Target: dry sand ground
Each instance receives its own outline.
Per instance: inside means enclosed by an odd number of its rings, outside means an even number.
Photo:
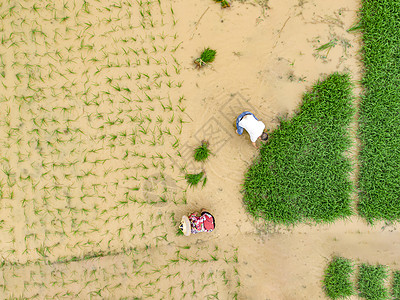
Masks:
[[[59,177],[60,185],[72,187],[54,194],[73,207],[88,209],[88,213],[62,211],[58,216],[43,214],[34,226],[36,215],[31,213],[36,207],[47,208],[40,200],[44,195],[29,186],[26,193],[5,188],[1,210],[5,225],[1,233],[2,255],[8,262],[0,270],[0,284],[4,289],[4,296],[88,298],[113,298],[123,297],[192,299],[217,296],[223,299],[288,299],[324,299],[321,283],[324,268],[332,255],[341,255],[359,262],[383,263],[396,270],[400,254],[399,231],[394,225],[378,224],[372,228],[357,217],[323,226],[303,225],[292,228],[282,228],[257,224],[247,215],[242,204],[240,191],[246,169],[257,154],[246,136],[235,135],[234,120],[242,110],[251,110],[272,130],[277,127],[279,117],[292,116],[299,104],[303,93],[325,75],[337,71],[350,72],[355,81],[360,79],[359,34],[345,32],[356,22],[359,1],[327,1],[269,0],[267,10],[251,2],[233,2],[231,8],[223,10],[211,1],[194,2],[173,0],[174,16],[169,10],[170,3],[163,4],[167,26],[176,18],[176,26],[135,29],[144,40],[142,44],[150,50],[152,41],[147,39],[149,33],[155,36],[164,32],[169,36],[165,45],[171,48],[179,46],[174,54],[179,64],[168,55],[164,65],[141,66],[138,71],[150,74],[168,69],[175,84],[183,80],[182,86],[161,86],[158,90],[152,81],[152,95],[168,106],[168,94],[174,107],[171,111],[155,106],[155,110],[148,109],[149,102],[109,104],[103,93],[100,106],[81,106],[71,109],[71,118],[79,117],[72,127],[82,129],[92,140],[76,133],[78,150],[74,151],[69,146],[61,147],[65,157],[53,153],[51,148],[43,146],[50,162],[79,160],[78,166],[68,169],[73,177],[91,171],[101,177],[90,175],[83,179],[83,184],[64,177],[65,170],[53,169],[51,173]],[[175,119],[168,125],[181,144],[173,150],[174,138],[163,135],[165,140],[152,146],[147,142],[132,146],[120,136],[117,148],[104,148],[95,152],[88,152],[102,147],[96,127],[101,126],[107,118],[85,121],[88,114],[113,112],[110,119],[122,118],[116,111],[117,107],[134,116],[164,117],[163,126],[174,112]],[[82,60],[75,69],[78,75],[67,75],[70,81],[77,80],[77,87],[69,86],[73,100],[85,98],[83,94],[89,84],[93,95],[105,89],[118,101],[123,99],[105,80],[105,76],[122,77],[129,67],[102,71],[101,76],[96,74],[96,65],[87,64]],[[178,221],[181,215],[202,208],[208,208],[216,217],[217,229],[211,234],[201,234],[187,238],[176,235],[171,220]],[[34,177],[35,165],[29,167],[32,159],[40,160],[39,156],[28,157],[28,164],[18,163],[14,155],[18,150],[15,136],[8,140],[4,129],[0,139],[13,145],[1,152],[17,170],[16,188],[26,183],[18,177],[30,175],[39,181],[39,187],[57,185],[51,176],[41,180]],[[121,51],[124,43],[112,43],[111,39],[127,36],[123,30],[101,37],[112,26],[103,24],[95,29],[94,51],[83,49],[88,58],[99,57],[100,45],[105,45],[106,52]],[[183,175],[176,166],[185,163],[189,172],[205,169],[208,179],[206,187],[187,190]],[[215,63],[197,71],[192,62],[205,46],[218,50]],[[214,154],[205,164],[193,163],[191,150],[207,138]],[[99,17],[108,17],[108,11],[94,12],[98,3],[90,2],[93,14],[79,17],[83,37],[93,29],[85,29],[84,21],[96,23]],[[19,112],[18,105],[4,100],[1,105],[2,115],[9,107],[15,127],[19,116],[29,118],[28,105]],[[14,89],[16,69],[7,64],[6,88],[2,95],[24,94],[23,90]],[[99,251],[112,251],[111,255],[72,262],[53,263],[58,259],[94,255]],[[43,245],[51,248],[45,255],[47,261],[13,266],[12,262],[38,261],[42,256],[36,249]],[[140,202],[113,208],[126,191]],[[119,133],[134,126],[127,121],[115,130],[110,125],[102,131],[107,135]],[[167,203],[139,203],[163,195],[164,186],[168,188]],[[147,97],[127,77],[117,83]],[[165,170],[152,156],[158,153],[174,158],[172,162],[165,161]],[[316,48],[336,38],[338,43],[332,50],[317,52]],[[90,165],[81,159],[86,155],[90,161],[112,157],[111,161]],[[56,79],[41,85],[65,92]],[[81,186],[90,195],[83,205],[79,200]],[[47,97],[56,99],[47,107],[63,106],[47,88]],[[24,235],[38,233],[39,239],[24,241]],[[124,61],[122,52],[111,56],[114,62]],[[1,49],[1,54],[12,62],[10,50]],[[22,144],[26,145],[31,136],[21,132]],[[61,69],[51,58],[42,58],[38,64],[51,62]],[[64,43],[78,49],[81,40]],[[25,197],[31,200],[25,208],[18,204]],[[181,74],[174,74],[173,65],[182,67]],[[39,104],[34,106],[40,118],[47,115],[38,109]],[[61,111],[55,110],[54,116],[66,119]],[[57,222],[62,218],[67,224],[63,230]],[[34,229],[25,227],[20,218],[24,218]],[[148,155],[144,158],[132,155],[133,151]],[[165,180],[149,177],[165,173]],[[181,94],[185,96],[184,105],[177,100]],[[52,209],[63,209],[62,204],[51,205]],[[149,166],[154,162],[157,166],[144,169],[140,164]],[[37,46],[36,50],[44,52],[49,48]],[[137,84],[145,85],[149,82],[142,78]],[[32,45],[20,46],[29,52]],[[162,59],[163,54],[152,54],[157,59]],[[136,186],[141,187],[138,191],[126,189]],[[152,121],[148,128],[158,130]],[[149,140],[146,136],[138,135],[138,139]],[[101,175],[111,168],[110,176]],[[10,167],[3,159],[2,168]],[[180,151],[182,158],[176,157],[176,150]],[[3,25],[7,30],[11,30],[8,23]],[[130,155],[123,159],[126,149]],[[50,201],[57,199],[50,193]],[[61,236],[64,229],[68,238]],[[84,227],[76,229],[79,222]]]

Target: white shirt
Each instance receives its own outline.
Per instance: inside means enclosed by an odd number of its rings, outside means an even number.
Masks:
[[[245,115],[241,121],[239,122],[239,126],[244,128],[249,133],[251,141],[254,142],[261,136],[265,128],[265,124],[261,121],[257,121],[252,115]]]

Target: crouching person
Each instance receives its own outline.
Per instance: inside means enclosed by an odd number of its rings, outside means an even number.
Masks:
[[[204,232],[212,232],[215,228],[215,220],[213,216],[208,212],[204,210],[203,209],[199,215],[198,211],[193,213],[188,216],[183,216],[181,221],[180,228],[185,236],[189,236],[190,234],[194,234]]]

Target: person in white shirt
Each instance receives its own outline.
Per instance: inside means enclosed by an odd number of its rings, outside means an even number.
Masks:
[[[265,124],[261,121],[258,120],[255,116],[255,115],[248,111],[245,111],[238,116],[236,120],[236,125],[237,129],[236,132],[240,135],[242,135],[244,129],[249,133],[251,142],[252,142],[253,146],[257,148],[258,150],[258,146],[256,145],[256,141],[259,139],[263,141],[267,141],[268,140],[268,136],[267,132],[264,131],[265,127]]]

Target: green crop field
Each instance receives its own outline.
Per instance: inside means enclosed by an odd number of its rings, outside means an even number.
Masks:
[[[361,23],[363,34],[363,59],[365,72],[363,78],[364,95],[361,100],[360,109],[360,126],[359,133],[361,142],[359,183],[360,189],[360,201],[358,207],[359,212],[370,224],[376,220],[400,220],[400,125],[398,121],[400,112],[400,69],[398,56],[400,41],[400,12],[398,0],[373,1],[365,0],[362,2],[361,17]]]
[[[386,266],[380,265],[374,266],[366,264],[362,264],[359,269],[358,279],[358,283],[359,295],[363,298],[370,300],[383,300],[388,299],[389,294],[387,289],[385,285],[385,282],[388,276],[388,271]]]
[[[336,257],[332,259],[325,271],[325,274],[323,284],[326,295],[331,299],[342,299],[350,296],[355,294],[355,290],[351,281],[351,276],[354,272],[353,266],[351,261],[345,258],[341,257]]]
[[[400,299],[400,271],[395,271],[393,275],[392,289],[392,293],[393,299],[397,299],[396,300]]]
[[[350,139],[348,133],[350,121],[354,111],[353,106],[352,86],[348,75],[336,73],[315,85],[312,91],[304,95],[303,101],[297,114],[290,120],[282,120],[279,128],[272,133],[269,142],[262,147],[260,156],[247,172],[244,187],[244,202],[248,210],[253,216],[284,224],[293,224],[307,220],[318,222],[331,222],[339,218],[346,218],[352,214],[349,197],[352,187],[349,180],[350,162],[344,155],[350,145]]]

